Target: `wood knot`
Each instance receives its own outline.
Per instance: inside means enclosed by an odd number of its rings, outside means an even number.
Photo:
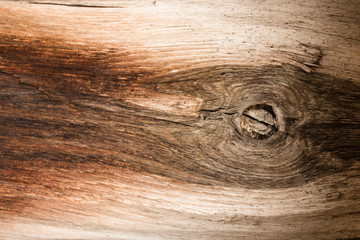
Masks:
[[[260,140],[268,138],[278,131],[277,125],[278,125],[275,113],[273,109],[270,105],[264,104],[256,104],[258,105],[253,105],[249,107],[244,110],[241,116],[240,126],[243,133],[252,138]]]

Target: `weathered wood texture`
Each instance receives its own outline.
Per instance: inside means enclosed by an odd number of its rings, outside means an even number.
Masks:
[[[0,239],[353,239],[360,238],[360,138],[360,9],[358,1],[247,1],[166,1],[123,1],[35,0],[31,1],[0,1]]]

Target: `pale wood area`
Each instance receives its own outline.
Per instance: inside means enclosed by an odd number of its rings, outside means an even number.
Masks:
[[[284,1],[280,0],[266,1],[185,1],[36,0],[32,1],[0,1],[0,239],[360,239],[360,7],[358,1]]]

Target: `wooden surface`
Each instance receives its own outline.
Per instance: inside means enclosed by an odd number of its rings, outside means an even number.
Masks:
[[[0,1],[0,239],[360,239],[360,9],[358,1],[323,0],[287,1],[234,1],[181,1],[36,0],[32,1]]]

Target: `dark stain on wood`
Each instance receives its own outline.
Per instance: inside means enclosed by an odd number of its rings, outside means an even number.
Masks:
[[[135,59],[130,56],[132,54],[121,49],[100,49],[95,46],[86,46],[86,47],[64,42],[58,39],[51,38],[29,38],[25,39],[17,36],[1,35],[1,41],[0,54],[3,60],[0,69],[4,72],[19,78],[21,83],[32,85],[41,90],[61,92],[65,92],[69,94],[100,94],[102,93],[122,95],[126,94],[125,88],[140,77],[149,77],[152,73],[140,68],[132,63]]]

